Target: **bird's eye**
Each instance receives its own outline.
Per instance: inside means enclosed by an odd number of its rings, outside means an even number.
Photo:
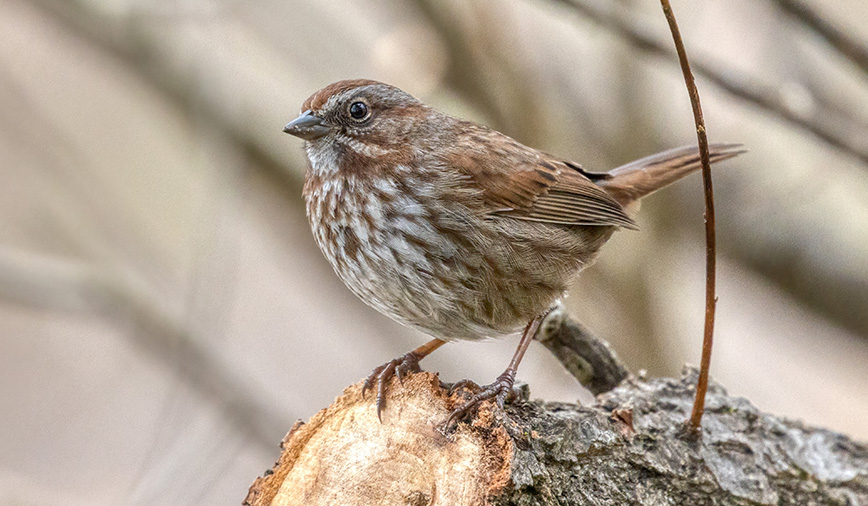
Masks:
[[[364,119],[368,114],[368,106],[364,102],[358,101],[352,103],[349,108],[349,112],[351,117],[357,120]]]

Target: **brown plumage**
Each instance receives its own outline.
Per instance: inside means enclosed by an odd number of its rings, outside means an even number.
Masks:
[[[543,316],[564,293],[572,278],[593,260],[601,247],[617,228],[638,228],[629,214],[641,198],[699,168],[697,150],[684,147],[655,155],[604,173],[587,172],[577,164],[537,151],[489,128],[438,112],[393,86],[367,80],[338,81],[311,96],[303,105],[301,116],[286,126],[285,131],[304,139],[310,164],[304,190],[308,215],[317,244],[344,283],[366,303],[399,322],[431,334],[435,340],[375,370],[368,382],[379,386],[378,413],[382,410],[386,380],[418,368],[418,360],[449,340],[507,336],[526,327],[518,352],[506,372],[450,418],[451,423],[491,396],[502,402],[509,394],[517,365]],[[712,144],[712,161],[724,160],[741,152],[737,145]]]

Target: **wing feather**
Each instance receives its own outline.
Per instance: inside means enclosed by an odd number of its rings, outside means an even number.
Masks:
[[[459,169],[470,177],[482,191],[484,203],[488,214],[523,220],[565,225],[614,226],[636,229],[637,225],[615,199],[588,177],[578,164],[565,162],[525,146],[500,133],[470,124],[463,124],[468,130],[465,142],[457,142],[445,161],[449,166]]]

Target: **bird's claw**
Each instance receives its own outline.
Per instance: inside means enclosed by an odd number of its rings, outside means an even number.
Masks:
[[[376,383],[377,395],[376,401],[378,418],[382,423],[382,412],[384,411],[386,402],[386,386],[388,382],[393,376],[397,376],[399,381],[403,386],[403,380],[413,373],[420,372],[419,362],[420,358],[415,352],[410,352],[404,355],[375,368],[366,380],[362,388],[362,397],[364,398],[368,390],[373,388]]]
[[[459,391],[464,390],[470,391],[469,392],[474,395],[477,394],[484,388],[473,381],[468,379],[464,379],[452,384],[448,389],[448,393],[450,396]]]
[[[502,409],[507,401],[510,401],[518,397],[513,388],[516,374],[512,371],[506,371],[498,377],[494,383],[481,387],[472,382],[465,380],[459,381],[451,387],[450,393],[461,388],[475,389],[474,395],[466,402],[453,411],[443,426],[446,431],[450,431],[463,419],[468,415],[477,412],[480,406],[487,400],[494,399],[498,407]]]

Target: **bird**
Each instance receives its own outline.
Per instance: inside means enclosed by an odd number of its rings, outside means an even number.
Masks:
[[[282,130],[303,140],[308,162],[303,190],[306,212],[316,244],[343,283],[366,304],[397,322],[429,334],[431,341],[372,370],[361,392],[377,387],[377,415],[382,420],[389,380],[420,371],[419,361],[449,341],[502,338],[522,333],[515,353],[505,370],[493,383],[475,389],[475,393],[449,415],[445,426],[454,426],[491,398],[500,406],[514,397],[513,387],[518,366],[546,315],[564,295],[578,273],[593,262],[605,242],[619,229],[639,229],[634,218],[640,199],[700,168],[700,158],[696,147],[682,147],[655,154],[605,172],[590,172],[579,164],[527,146],[491,128],[441,112],[394,86],[365,78],[334,82],[311,95],[302,105],[300,115]],[[739,144],[718,143],[709,145],[710,161],[718,162],[745,152]]]

